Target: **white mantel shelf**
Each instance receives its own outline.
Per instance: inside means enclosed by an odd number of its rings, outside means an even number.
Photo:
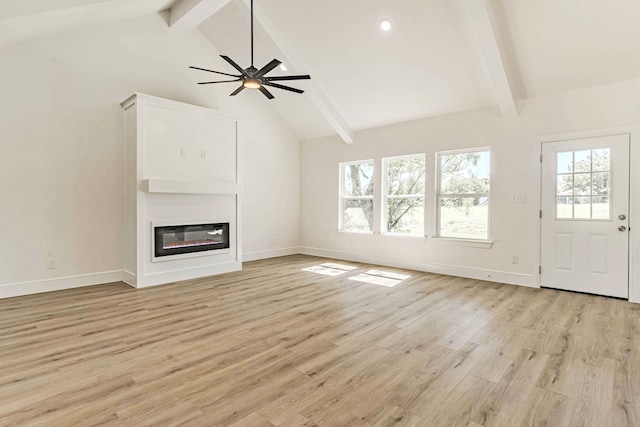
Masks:
[[[237,195],[241,193],[241,188],[240,184],[228,183],[216,183],[200,181],[183,181],[154,179],[144,179],[142,190],[148,193],[161,193],[184,194],[206,194],[229,195]]]

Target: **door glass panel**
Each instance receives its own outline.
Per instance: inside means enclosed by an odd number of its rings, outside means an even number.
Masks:
[[[598,149],[592,150],[592,171],[610,171],[610,148],[604,148],[602,149]]]
[[[574,195],[591,195],[591,173],[576,173],[574,176]]]
[[[591,197],[574,197],[574,218],[579,219],[587,219],[591,218]]]
[[[557,155],[557,173],[560,174],[565,173],[569,173],[573,172],[573,152],[558,152]]]
[[[610,196],[610,147],[569,152],[557,152],[556,219],[577,219],[581,220],[590,219],[600,220],[611,219],[610,206],[610,198],[605,196]]]
[[[610,208],[609,197],[593,197],[592,208],[592,219],[610,219]]]
[[[603,173],[594,173],[592,178],[593,182],[593,190],[592,194],[597,195],[610,195],[610,172],[605,172]]]
[[[557,180],[557,196],[573,196],[573,184],[574,174],[564,174],[562,175],[558,175]]]
[[[574,172],[591,172],[591,150],[584,150],[582,151],[578,151],[574,152]]]
[[[569,196],[558,196],[556,205],[557,217],[559,219],[573,219],[573,197]]]

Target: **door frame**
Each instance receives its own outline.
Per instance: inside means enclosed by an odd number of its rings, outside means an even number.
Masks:
[[[543,143],[558,142],[616,135],[629,135],[629,249],[629,302],[640,303],[640,252],[640,201],[640,196],[635,195],[640,189],[640,125],[633,126],[617,127],[575,132],[540,134],[536,136],[540,158],[536,160],[538,164],[536,181],[538,206],[538,211],[542,210],[542,153]],[[542,233],[542,222],[540,217],[536,223],[536,231],[538,238],[538,246],[536,255],[537,265],[541,267]],[[537,281],[538,287],[541,287],[541,276],[538,271],[534,271],[538,277]]]

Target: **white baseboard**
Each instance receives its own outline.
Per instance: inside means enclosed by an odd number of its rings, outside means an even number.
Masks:
[[[62,290],[95,285],[122,281],[122,270],[111,271],[70,276],[56,278],[5,284],[0,285],[0,298],[7,298],[25,295]]]
[[[537,277],[525,274],[468,267],[398,260],[393,258],[379,257],[350,252],[306,247],[290,247],[271,250],[251,252],[243,254],[243,261],[250,261],[297,254],[301,254],[402,268],[441,274],[538,288]],[[95,285],[120,281],[124,281],[134,287],[138,284],[140,288],[241,270],[241,262],[233,262],[189,270],[178,270],[145,277],[144,284],[138,283],[137,277],[129,272],[119,270],[15,283],[0,285],[0,298],[5,298]]]
[[[492,270],[470,267],[399,260],[394,258],[379,257],[356,253],[316,248],[305,247],[301,247],[301,253],[309,255],[357,262],[361,262],[385,266],[408,269],[446,275],[510,284],[535,288],[539,288],[537,281],[535,276],[527,274]]]
[[[259,260],[290,255],[301,254],[301,247],[288,247],[286,248],[282,248],[270,250],[260,251],[251,252],[243,254],[243,262]]]
[[[150,274],[140,277],[135,278],[137,288],[142,288],[166,284],[180,281],[193,279],[222,274],[242,270],[242,263],[238,261],[234,261],[220,264],[216,264],[192,268],[174,270],[160,273]]]
[[[122,281],[128,284],[133,287],[137,287],[137,278],[135,274],[127,270],[123,270],[122,275]]]

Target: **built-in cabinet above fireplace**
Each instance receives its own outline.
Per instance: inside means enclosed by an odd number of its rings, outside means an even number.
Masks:
[[[141,94],[135,94],[122,103],[125,121],[124,159],[125,163],[124,260],[124,280],[133,286],[142,287],[207,276],[241,269],[240,220],[241,185],[239,181],[237,159],[237,121],[215,110]]]

